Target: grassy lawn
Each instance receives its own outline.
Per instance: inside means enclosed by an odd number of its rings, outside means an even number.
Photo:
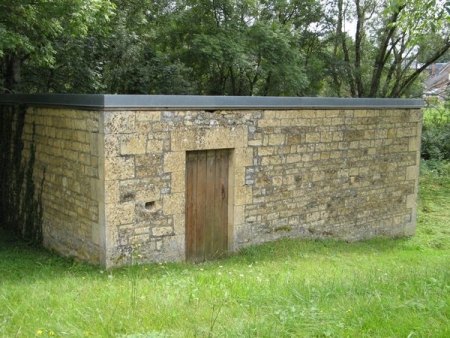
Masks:
[[[171,264],[136,266],[104,272],[98,267],[76,263],[3,239],[0,245],[0,337],[7,337],[229,337],[450,337],[450,174],[442,178],[428,170],[421,175],[419,213],[416,236],[405,239],[388,240],[378,239],[355,243],[288,240],[250,248],[231,258],[199,265]]]

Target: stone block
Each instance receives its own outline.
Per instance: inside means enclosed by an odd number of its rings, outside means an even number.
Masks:
[[[180,171],[176,171],[171,173],[171,183],[170,187],[172,193],[184,192],[186,183],[185,180],[185,172]]]
[[[300,134],[288,134],[287,137],[287,142],[285,142],[289,145],[295,145],[299,144],[306,141],[304,140],[306,139],[304,134],[298,133]]]
[[[79,130],[86,130],[87,128],[86,120],[76,119],[72,119],[74,120],[70,120],[70,124],[69,127],[70,129]]]
[[[289,125],[293,127],[307,127],[311,126],[311,121],[310,119],[302,118],[298,118],[294,119],[289,119],[290,123]]]
[[[247,142],[247,133],[242,126],[229,128],[225,127],[220,126],[209,129],[205,129],[201,127],[180,128],[176,128],[172,131],[170,143],[171,145],[171,150],[176,152],[183,151],[213,149],[240,148],[244,146],[244,141]]]
[[[117,133],[133,133],[135,130],[135,112],[131,111],[108,111],[104,113],[103,119],[104,129],[104,134]]]
[[[235,167],[253,166],[253,149],[251,148],[236,148],[235,151]]]
[[[276,149],[276,147],[269,146],[271,147],[261,147],[257,149],[257,152],[258,156],[264,156],[273,155],[275,153]]]
[[[305,138],[305,142],[309,143],[313,143],[320,142],[321,133],[306,133]]]
[[[313,119],[319,116],[324,116],[324,112],[323,111],[309,110],[299,110],[300,114],[299,114],[301,118],[308,119]]]
[[[269,146],[276,146],[285,144],[285,140],[286,138],[284,134],[270,134],[269,137]]]
[[[286,113],[283,115],[283,119],[291,120],[291,121],[296,119],[299,120],[306,120],[302,115],[302,110],[289,110],[284,112]]]
[[[92,242],[98,245],[101,245],[102,243],[102,233],[103,227],[97,222],[93,222],[91,225],[91,238]]]
[[[164,171],[166,172],[170,172],[185,171],[186,161],[186,154],[183,150],[178,152],[169,152],[164,154]]]
[[[360,140],[365,138],[365,131],[363,130],[347,130],[343,132],[343,140],[346,141],[355,141]]]
[[[147,225],[147,227],[138,227],[134,228],[134,235],[144,235],[149,236],[150,234],[150,229]]]
[[[420,151],[420,143],[421,145],[420,138],[418,137],[410,137],[409,140],[408,151]]]
[[[260,146],[264,145],[263,144],[263,140],[262,138],[260,139],[252,140],[248,141],[248,145],[251,146],[255,147]]]
[[[196,144],[198,131],[196,129],[192,130],[185,128],[179,128],[173,130],[171,134],[171,150],[177,152],[191,150],[197,150]]]
[[[321,137],[320,140],[322,142],[328,143],[333,141],[333,132],[325,132],[321,133]]]
[[[132,224],[134,219],[135,211],[135,202],[127,202],[129,203],[115,204],[105,204],[105,209],[106,227],[112,226],[116,226],[128,224]]]
[[[234,211],[233,209],[234,222],[233,222],[235,226],[238,226],[244,223],[245,221],[245,206],[243,205],[237,205],[233,207]]]
[[[291,154],[286,156],[286,163],[300,163],[302,160],[302,155],[298,154]]]
[[[118,134],[108,134],[104,135],[104,156],[107,157],[115,157],[120,156],[120,135]]]
[[[257,123],[258,128],[278,127],[282,125],[281,124],[280,120],[276,119],[262,119],[264,120],[259,120]]]
[[[415,194],[409,194],[411,195],[407,195],[406,200],[406,208],[409,208],[415,210],[417,207],[417,198]]]
[[[164,215],[172,215],[184,213],[185,207],[185,194],[183,193],[172,193],[172,194],[164,196],[163,201],[163,209]]]
[[[419,171],[419,167],[417,166],[410,166],[406,168],[406,180],[417,180],[418,178]]]
[[[174,231],[172,227],[154,227],[156,228],[152,228],[152,236],[155,237],[159,237],[170,236],[174,234]]]
[[[252,193],[251,186],[247,186],[243,185],[245,186],[235,186],[235,205],[240,205],[251,204],[252,202]]]
[[[109,180],[126,179],[134,178],[135,174],[135,161],[134,157],[130,156],[125,156],[123,157],[119,157],[105,158],[105,166],[104,170],[105,180]]]
[[[141,186],[138,185],[138,186],[134,188],[135,196],[135,200],[138,202],[146,203],[148,202],[152,202],[160,200],[161,196],[161,194],[160,189],[155,185],[151,184],[149,185],[145,185],[146,187],[145,189],[141,189]]]
[[[185,214],[183,213],[179,213],[181,214],[177,214],[173,215],[173,223],[175,235],[184,235],[186,230],[185,223]]]
[[[147,142],[147,153],[160,153],[163,151],[164,145],[164,141],[160,140],[150,139]]]
[[[368,115],[366,110],[356,110],[353,112],[353,116],[356,118],[362,118],[367,116]]]
[[[152,125],[152,131],[155,133],[161,133],[159,132],[167,133],[167,132],[169,129],[169,125],[168,123],[158,122],[153,122]]]
[[[240,148],[244,146],[244,135],[246,135],[246,129],[240,127],[238,128],[227,129],[223,128],[215,128],[207,130],[205,134],[204,141],[204,149],[213,149],[236,148]]]
[[[161,117],[161,112],[159,111],[138,111],[134,114],[136,114],[136,121],[143,122],[147,121],[156,122],[160,121]]]
[[[121,135],[120,140],[120,155],[130,155],[143,154],[146,152],[146,148],[147,134],[136,134],[132,133],[134,134],[129,134]]]
[[[99,201],[103,201],[105,197],[104,194],[103,180],[101,180],[97,178],[90,178],[89,181],[90,193],[90,197],[94,200]]]

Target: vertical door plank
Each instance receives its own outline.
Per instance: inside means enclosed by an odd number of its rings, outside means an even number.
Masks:
[[[216,176],[215,177],[216,171],[216,152],[213,150],[207,150],[207,158],[206,187],[206,195],[205,216],[205,258],[210,259],[214,257],[214,252],[215,248],[214,241],[214,230],[216,226],[215,211],[213,207],[216,196],[215,188]]]
[[[216,161],[216,197],[217,199],[214,205],[216,220],[215,236],[214,240],[217,253],[219,256],[224,254],[228,248],[228,150],[222,150],[217,154]]]
[[[206,218],[205,220],[207,203],[206,187],[207,183],[206,180],[207,174],[207,170],[206,151],[199,151],[197,165],[198,163],[197,174],[197,191],[196,198],[197,208],[196,231],[196,247],[195,262],[203,262],[205,259],[205,236]]]
[[[185,222],[186,230],[185,228],[186,248],[186,259],[191,260],[194,258],[196,250],[196,230],[197,208],[196,198],[197,192],[197,154],[195,153],[189,152],[186,157],[186,191]]]
[[[229,187],[229,151],[227,150],[223,159],[222,169],[221,173],[223,181],[223,184],[225,188],[225,192],[222,205],[222,215],[223,219],[222,230],[222,247],[225,253],[228,252],[228,225],[229,227],[228,219],[228,215],[229,207],[228,209]]]

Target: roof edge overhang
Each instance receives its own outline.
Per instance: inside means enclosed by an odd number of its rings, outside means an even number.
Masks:
[[[120,109],[177,110],[237,110],[260,109],[272,109],[277,110],[292,109],[398,109],[415,108],[419,109],[424,107],[424,101],[420,99],[360,98],[328,98],[306,97],[268,97],[246,96],[202,96],[180,95],[131,95],[87,94],[0,94],[0,104],[23,104],[31,106],[64,107],[99,110]]]

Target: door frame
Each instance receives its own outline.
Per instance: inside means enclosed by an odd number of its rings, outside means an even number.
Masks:
[[[170,134],[170,151],[164,152],[163,167],[165,173],[170,174],[171,180],[169,193],[163,196],[163,215],[173,218],[173,234],[170,240],[176,248],[176,255],[178,260],[186,260],[185,218],[186,188],[186,155],[187,151],[229,149],[228,204],[228,249],[230,253],[235,251],[239,248],[242,241],[248,241],[247,237],[250,236],[245,225],[245,207],[252,204],[253,198],[252,185],[246,185],[245,178],[246,167],[254,165],[253,148],[248,145],[248,130],[246,125],[232,127],[220,126],[212,128],[205,128],[194,126],[188,127],[175,127]],[[236,237],[242,235],[246,236],[242,240]]]

